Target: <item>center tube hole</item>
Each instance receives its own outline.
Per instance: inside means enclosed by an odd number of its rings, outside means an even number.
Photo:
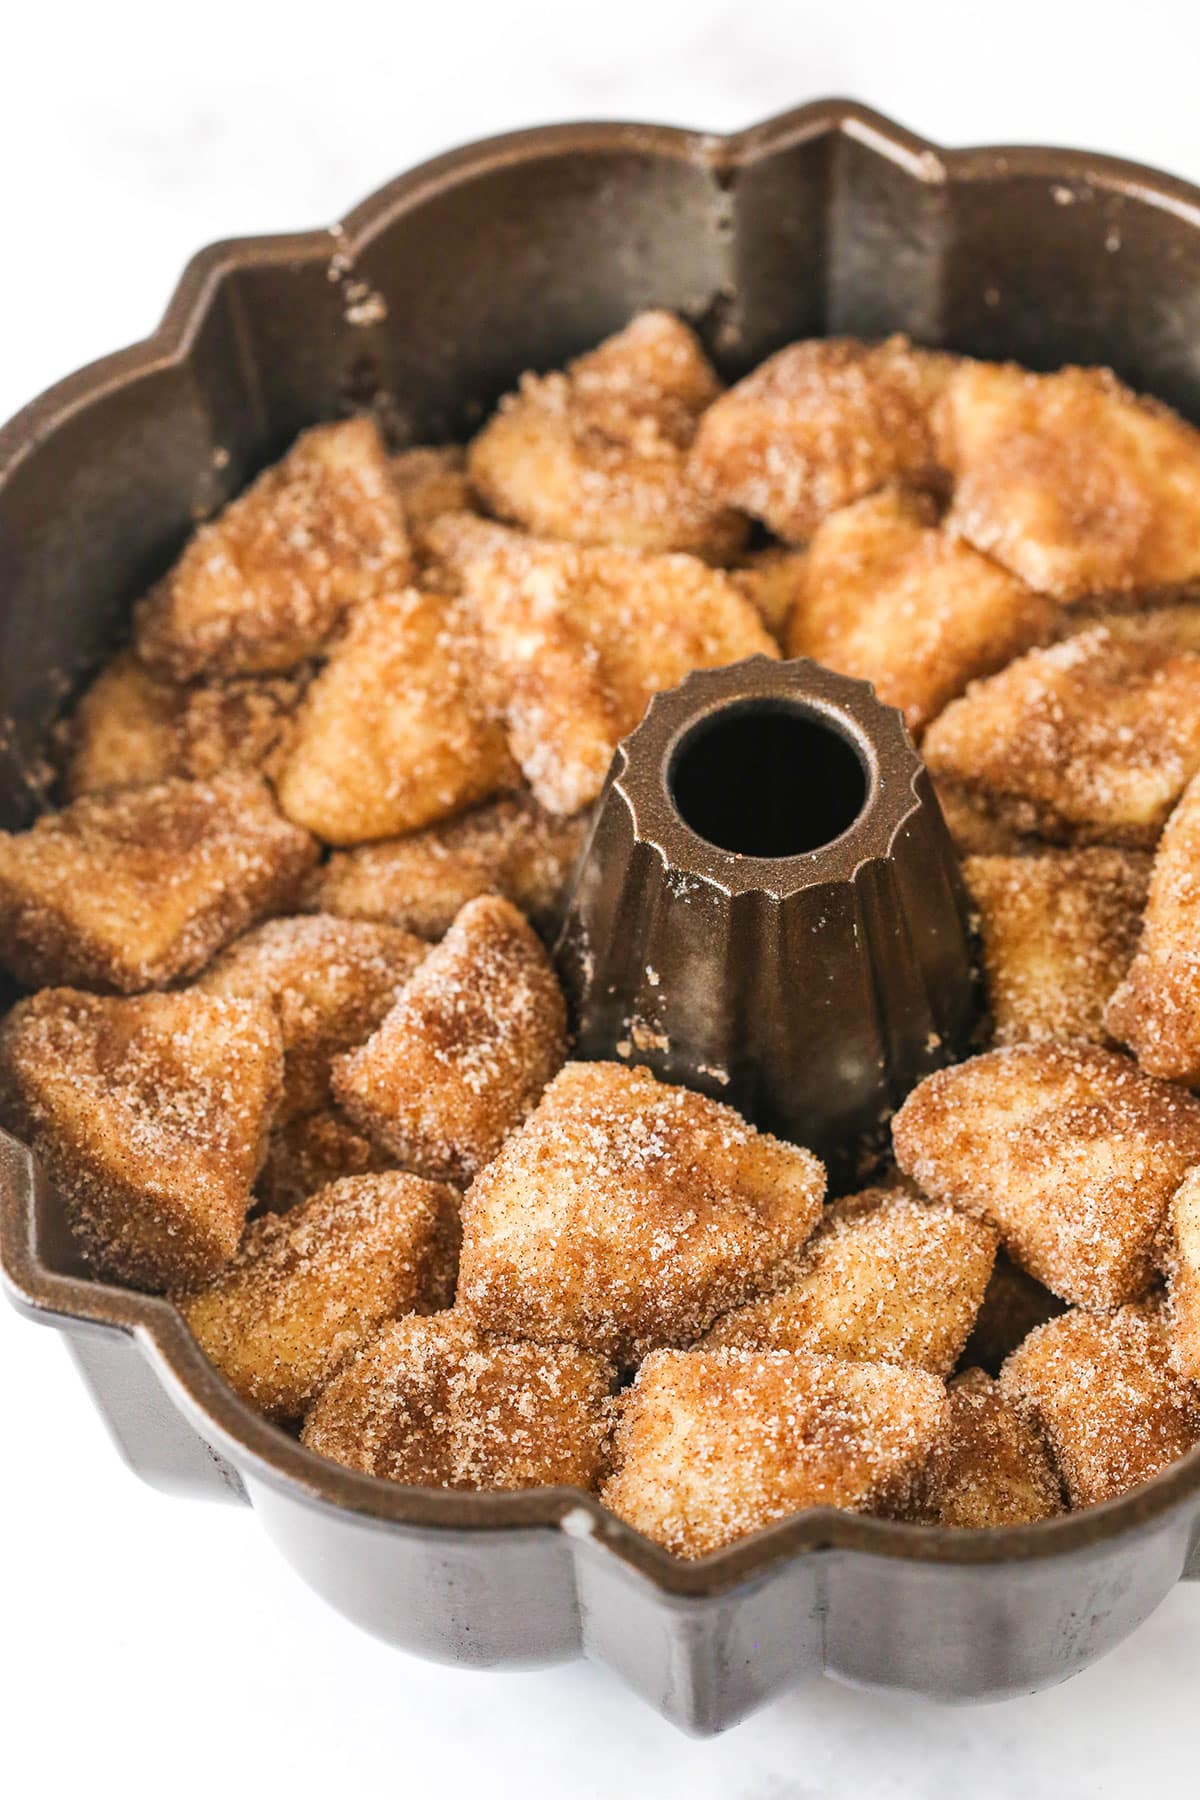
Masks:
[[[718,849],[749,857],[774,858],[795,856],[829,845],[852,825],[867,801],[867,768],[850,740],[819,716],[785,700],[741,700],[691,727],[677,747],[667,776],[671,799],[686,826]]]

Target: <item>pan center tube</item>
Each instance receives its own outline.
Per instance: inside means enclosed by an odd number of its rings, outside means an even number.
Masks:
[[[784,858],[819,850],[842,835],[857,820],[868,798],[869,771],[857,746],[824,718],[789,700],[766,698],[729,701],[686,731],[671,759],[667,777],[670,795],[683,823],[715,849],[756,858]]]
[[[757,1125],[815,1149],[828,1163],[836,1187],[862,1179],[885,1145],[891,1113],[924,1074],[967,1053],[977,1005],[966,904],[955,854],[927,774],[897,711],[879,702],[872,688],[804,659],[781,663],[759,655],[723,669],[701,671],[654,699],[640,725],[619,746],[576,874],[556,952],[581,1057],[644,1063],[657,1075],[729,1101]]]

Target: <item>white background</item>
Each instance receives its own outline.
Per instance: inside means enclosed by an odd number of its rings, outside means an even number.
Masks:
[[[4,230],[0,307],[0,416],[70,368],[152,328],[186,255],[213,237],[326,223],[399,169],[454,142],[512,126],[578,116],[638,117],[726,130],[820,94],[851,93],[945,143],[1051,141],[1107,149],[1200,178],[1200,10],[1193,0],[1141,0],[1120,10],[1039,0],[915,0],[656,4],[651,0],[356,5],[289,7],[113,1],[0,10],[0,177]],[[196,1796],[239,1791],[516,1796],[656,1796],[656,1800],[907,1800],[967,1792],[975,1800],[1194,1791],[1200,1734],[1200,1584],[1179,1590],[1124,1648],[1065,1688],[998,1708],[953,1710],[817,1683],[714,1742],[687,1741],[600,1671],[581,1664],[537,1675],[467,1675],[414,1662],[358,1634],[309,1595],[272,1552],[248,1511],[165,1499],[140,1486],[118,1463],[58,1341],[0,1306],[0,1567],[0,1769],[8,1792]]]

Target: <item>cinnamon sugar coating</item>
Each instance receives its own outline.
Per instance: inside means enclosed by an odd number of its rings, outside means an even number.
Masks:
[[[1146,1075],[1123,1056],[1086,1044],[1031,1044],[993,1051],[930,1075],[911,1092],[892,1122],[897,1162],[925,1191],[993,1220],[1011,1257],[1058,1296],[1084,1306],[1113,1307],[1147,1292],[1155,1273],[1155,1240],[1172,1193],[1188,1168],[1200,1160],[1200,1101]]]
[[[1176,1371],[1190,1381],[1200,1383],[1200,1171],[1199,1167],[1188,1172],[1171,1200],[1165,1237],[1168,1305],[1166,1315],[1171,1348],[1171,1362]]]
[[[1087,1507],[1115,1497],[1148,1480],[1200,1442],[1200,1392],[1170,1369],[1167,1331],[1155,1308],[1131,1304],[1107,1316],[1073,1309],[1034,1331],[1005,1363],[1000,1380],[1002,1392],[1045,1436],[1073,1507]]]
[[[459,1233],[458,1199],[452,1190],[399,1171],[348,1178],[329,1185],[284,1215],[268,1213],[252,1221],[234,1259],[212,1284],[180,1301],[181,1310],[200,1347],[242,1398],[272,1418],[298,1418],[382,1322],[403,1313],[437,1311],[453,1293]]]
[[[1129,1046],[1146,1072],[1195,1086],[1200,1085],[1200,779],[1191,781],[1167,824],[1160,841],[1149,880],[1149,896],[1139,942],[1124,980],[1112,995],[1105,1014],[1105,1025],[1113,1037]]]
[[[819,526],[808,549],[785,638],[788,655],[809,657],[841,673],[872,682],[881,701],[900,708],[911,731],[917,733],[975,678],[991,673],[1034,644],[1052,636],[1056,615],[1054,604],[936,525],[933,506],[925,497],[890,488],[835,513]]]
[[[476,1179],[464,1203],[464,1239],[457,1300],[482,1330],[545,1341],[569,1341],[630,1364],[657,1346],[691,1342],[726,1311],[778,1285],[819,1219],[825,1182],[823,1167],[810,1152],[755,1130],[731,1108],[689,1090],[659,1082],[646,1070],[612,1063],[569,1063],[547,1088],[535,1112]]]
[[[34,1151],[63,1200],[72,1230],[95,1271],[151,1291],[190,1286],[212,1278],[235,1254],[282,1082],[282,1049],[273,1009],[261,1002],[204,995],[195,990],[114,1000],[69,989],[48,989],[14,1007],[0,1026],[0,1116]]]
[[[350,1176],[379,1173],[394,1166],[394,1160],[376,1146],[334,1107],[327,1107],[274,1125],[254,1193],[257,1206],[263,1211],[284,1212],[331,1183]]]
[[[968,1370],[977,1366],[993,1375],[997,1374],[1004,1360],[1032,1330],[1064,1310],[1064,1303],[1001,1252],[997,1254],[983,1299],[961,1358],[961,1365]]]
[[[477,636],[467,611],[453,599],[409,588],[380,594],[356,608],[342,639],[304,698],[277,784],[283,812],[333,845],[353,844],[410,831],[468,807],[516,779],[502,729],[489,704]]]
[[[392,479],[399,495],[409,540],[419,561],[428,554],[427,530],[434,520],[446,512],[469,511],[475,507],[475,496],[466,468],[466,453],[462,446],[417,446],[396,453],[389,459]]]
[[[972,855],[1001,856],[1016,855],[1043,848],[1039,840],[1026,837],[988,811],[980,796],[971,794],[954,782],[939,778],[933,784],[938,802],[955,848],[961,857]]]
[[[464,1490],[510,1490],[563,1484],[594,1490],[606,1470],[614,1369],[602,1359],[571,1347],[479,1338],[456,1310],[425,1318],[409,1316],[388,1325],[324,1391],[305,1422],[301,1440],[312,1450],[357,1470],[412,1485]]]
[[[1059,1478],[1039,1432],[1027,1421],[983,1370],[971,1368],[949,1385],[949,1419],[918,1479],[909,1516],[922,1522],[964,1529],[991,1529],[1028,1524],[1059,1515],[1065,1510]]]
[[[955,478],[947,525],[1039,590],[1067,602],[1099,594],[1160,592],[1200,582],[1200,433],[1158,402],[1136,395],[1106,369],[1067,367],[1052,374],[1035,374],[1015,365],[963,362],[949,380],[935,414],[940,457]]]
[[[317,857],[310,836],[280,817],[266,783],[250,773],[228,772],[206,782],[174,780],[109,796],[85,796],[21,834],[0,834],[0,961],[25,986],[59,982],[127,993],[162,985],[201,969],[215,951],[259,919],[286,906]]]
[[[714,499],[757,517],[786,542],[804,544],[825,517],[897,479],[920,487],[938,483],[939,473],[929,411],[956,364],[955,357],[914,348],[905,337],[895,336],[874,347],[849,338],[801,341],[772,355],[708,409],[701,422],[690,462],[696,480]]]
[[[390,922],[431,940],[443,936],[464,904],[485,894],[500,894],[526,913],[540,930],[551,931],[560,915],[564,891],[587,830],[587,815],[563,819],[545,811],[527,794],[506,795],[462,815],[411,834],[334,854],[312,877],[306,894],[309,905],[341,916]]]
[[[231,944],[201,976],[199,984],[206,992],[264,998],[278,1007],[285,1053],[284,1092],[277,1124],[328,1103],[331,1066],[334,1056],[363,1042],[385,1017],[427,950],[425,943],[397,927],[318,914],[270,920]]]
[[[1048,850],[1041,854],[967,857],[962,869],[980,935],[986,992],[997,1044],[1056,1038],[1106,1042],[1105,1007],[1127,971],[1137,945],[1149,876],[1149,858],[1141,853],[1097,846],[1076,851]]]
[[[615,1438],[614,1471],[600,1497],[623,1519],[679,1556],[699,1558],[791,1514],[816,1505],[868,1511],[891,1511],[905,1496],[947,1421],[948,1405],[942,1381],[917,1368],[839,1360],[778,1350],[760,1351],[727,1347],[689,1351],[658,1350],[646,1359],[624,1400]]]
[[[947,1376],[957,1362],[982,1301],[995,1256],[996,1234],[991,1226],[942,1203],[927,1201],[902,1189],[875,1188],[837,1201],[828,1208],[800,1258],[796,1279],[768,1296],[722,1317],[709,1334],[705,1344],[793,1350],[857,1360],[908,1363]]]
[[[271,767],[286,738],[290,721],[303,687],[296,676],[251,677],[183,685],[159,679],[126,651],[112,660],[85,692],[69,721],[64,786],[68,799],[154,783],[173,777],[208,778],[227,768]]]
[[[925,735],[922,752],[935,779],[958,784],[1016,830],[1065,843],[1109,843],[1151,848],[1185,784],[1200,767],[1200,605],[1180,604],[1137,616],[1113,616],[1047,648],[1033,649],[998,673],[973,685],[935,720]]]
[[[425,1174],[466,1184],[496,1153],[507,1136],[529,1113],[566,1054],[566,1007],[546,951],[521,913],[500,897],[482,897],[465,906],[442,942],[426,955],[373,1036],[334,1064],[333,1090],[347,1114],[402,1163]]]
[[[365,417],[306,430],[282,460],[266,470],[213,520],[195,531],[177,564],[138,606],[135,618],[137,653],[151,669],[175,681],[197,676],[287,671],[322,650],[349,608],[376,593],[402,585],[411,575],[412,559],[401,502],[376,425]]]
[[[469,447],[469,472],[474,485],[492,512],[542,537],[660,553],[682,550],[716,562],[726,560],[745,541],[746,519],[706,497],[689,474],[688,455],[702,413],[722,388],[693,331],[668,311],[650,311],[637,316],[627,327],[560,371],[541,376],[527,373]]]
[[[430,536],[449,579],[460,581],[481,622],[486,649],[495,669],[512,751],[538,801],[551,812],[570,816],[597,797],[619,740],[637,725],[654,693],[674,685],[694,669],[724,665],[758,652],[778,658],[778,647],[728,576],[687,555],[652,556],[616,549],[582,548],[535,539],[464,515],[447,515],[434,525]]]

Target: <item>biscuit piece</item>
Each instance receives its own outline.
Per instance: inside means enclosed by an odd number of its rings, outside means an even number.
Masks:
[[[694,669],[724,665],[759,652],[777,658],[779,648],[727,576],[688,556],[644,556],[622,550],[580,548],[533,539],[462,515],[447,515],[432,528],[431,537],[449,575],[461,581],[480,618],[488,653],[496,669],[513,753],[540,804],[556,814],[572,815],[598,796],[617,744],[640,720],[653,694],[676,683]]]
[[[1137,852],[1096,847],[1023,856],[970,856],[963,862],[963,872],[981,937],[984,978],[997,1045],[1040,1039],[1077,1039],[1105,1042],[1105,1006],[1129,967],[1138,940],[1149,875],[1149,857]]]
[[[1015,1264],[1001,1251],[996,1258],[981,1305],[960,1360],[965,1369],[980,1367],[990,1374],[997,1374],[1004,1360],[1032,1330],[1064,1310],[1064,1303]]]
[[[202,974],[199,984],[206,992],[262,998],[277,1004],[285,1049],[284,1093],[278,1123],[328,1104],[331,1063],[336,1055],[363,1042],[384,1019],[428,948],[403,928],[317,915],[271,920],[236,941]]]
[[[282,811],[332,845],[352,844],[410,831],[470,806],[516,779],[498,719],[490,711],[481,674],[479,645],[464,607],[444,596],[403,589],[378,595],[356,608],[343,638],[304,698],[277,785]]]
[[[565,888],[586,834],[587,815],[564,819],[544,811],[528,794],[503,797],[458,817],[404,837],[337,853],[312,875],[307,898],[315,908],[342,916],[387,921],[431,940],[442,937],[467,902],[486,894],[500,894],[529,915],[538,930],[552,932],[561,912]]]
[[[902,1501],[946,1424],[949,1407],[941,1380],[916,1368],[846,1361],[776,1350],[725,1348],[688,1351],[659,1350],[647,1358],[625,1398],[615,1438],[614,1471],[600,1496],[620,1517],[679,1556],[699,1558],[773,1522],[809,1507],[830,1506],[852,1510],[887,1511]]]
[[[1200,1160],[1200,1101],[1147,1076],[1123,1056],[1089,1045],[1034,1044],[993,1051],[930,1075],[912,1091],[892,1122],[896,1160],[924,1191],[992,1219],[1011,1257],[1060,1297],[1084,1306],[1113,1307],[1144,1294],[1155,1275],[1155,1240],[1172,1193],[1188,1168]]]
[[[961,858],[970,855],[1015,855],[1041,847],[1038,840],[1024,837],[1010,826],[990,814],[978,798],[969,795],[955,783],[939,780],[933,784],[938,802],[953,844]]]
[[[787,1286],[720,1319],[706,1344],[794,1350],[850,1359],[910,1363],[944,1376],[957,1363],[982,1300],[995,1256],[996,1236],[993,1228],[942,1203],[926,1201],[903,1190],[875,1188],[838,1201],[828,1208],[802,1255],[796,1279]]]
[[[1110,843],[1152,848],[1181,791],[1200,766],[1200,606],[1182,604],[1139,616],[1110,618],[1047,648],[1034,649],[997,674],[973,685],[935,720],[924,736],[923,754],[934,779],[958,784],[1016,830],[1065,843]]]
[[[1167,1314],[1173,1367],[1189,1380],[1200,1383],[1200,1167],[1189,1172],[1172,1198],[1168,1215],[1167,1250],[1168,1309]]]
[[[982,1369],[972,1368],[956,1379],[949,1387],[950,1417],[918,1479],[910,1516],[923,1522],[957,1528],[984,1529],[1027,1524],[1062,1514],[1064,1509],[1058,1476],[1040,1435]]]
[[[1165,407],[1129,391],[1108,370],[1067,367],[1053,374],[1034,374],[1017,366],[964,362],[950,379],[935,416],[941,458],[956,478],[947,525],[1042,592],[1068,602],[1096,594],[1164,591],[1200,581],[1200,434]]]
[[[918,732],[975,678],[986,675],[1052,634],[1056,613],[1054,604],[937,526],[929,500],[892,488],[837,512],[819,527],[809,547],[785,639],[788,655],[809,657],[841,673],[872,682],[881,701],[900,708],[911,731]]]
[[[152,1290],[192,1285],[212,1278],[236,1251],[282,1080],[282,1049],[273,1009],[259,1002],[187,992],[112,1000],[69,989],[48,989],[15,1007],[0,1026],[0,1108],[5,1122],[30,1145],[61,1195],[71,1227],[91,1265],[100,1273]]]
[[[409,539],[416,557],[423,559],[428,551],[427,530],[435,519],[448,512],[472,511],[475,505],[475,497],[466,469],[466,451],[460,446],[418,446],[393,454],[390,463],[392,478],[400,498]]]
[[[722,389],[693,331],[667,311],[640,314],[629,326],[559,372],[541,376],[527,373],[470,446],[468,470],[490,511],[541,536],[657,553],[683,550],[719,563],[737,550],[747,534],[746,520],[702,494],[688,471],[687,457],[701,415]]]
[[[482,897],[466,905],[445,937],[423,960],[376,1032],[359,1048],[334,1063],[334,1090],[347,1114],[406,1166],[465,1185],[495,1154],[511,1130],[523,1121],[566,1056],[566,1008],[546,951],[521,913],[500,897]]]
[[[940,478],[928,413],[955,365],[954,357],[913,348],[905,337],[895,336],[874,347],[849,338],[801,341],[777,352],[709,408],[701,422],[690,462],[697,481],[716,500],[753,515],[788,543],[805,544],[824,517],[895,480],[925,487]]]
[[[464,1204],[464,1241],[457,1298],[482,1330],[547,1341],[567,1340],[631,1364],[657,1346],[692,1342],[722,1313],[777,1285],[819,1219],[825,1183],[823,1167],[810,1152],[754,1130],[732,1108],[680,1087],[659,1083],[647,1070],[611,1063],[571,1063],[549,1085],[536,1111],[476,1180]]]
[[[765,626],[778,643],[784,643],[788,624],[803,583],[806,555],[805,551],[772,545],[747,553],[729,573],[734,584],[752,604]]]
[[[179,682],[198,676],[287,671],[322,650],[349,607],[383,590],[393,590],[410,578],[412,561],[402,507],[377,428],[370,419],[360,418],[305,431],[282,461],[265,471],[243,494],[193,534],[177,564],[136,609],[136,645],[140,658],[156,672]]]
[[[468,1490],[509,1490],[566,1484],[593,1490],[605,1474],[614,1370],[601,1359],[570,1347],[478,1338],[457,1311],[428,1318],[406,1317],[388,1325],[327,1388],[306,1420],[301,1440],[312,1450],[360,1471],[412,1485]]]
[[[128,993],[161,985],[199,970],[219,948],[259,919],[286,906],[318,854],[311,837],[280,817],[265,781],[250,773],[230,772],[206,781],[173,780],[111,796],[85,796],[18,835],[0,834],[0,962],[27,987],[60,982]]]
[[[1108,1002],[1104,1023],[1113,1037],[1129,1046],[1148,1073],[1200,1086],[1200,792],[1200,776],[1190,783],[1164,829],[1149,880],[1149,895],[1140,940],[1125,979]]]
[[[268,764],[283,742],[303,685],[296,677],[248,678],[180,685],[154,677],[131,653],[121,653],[102,671],[81,699],[67,727],[68,746],[64,782],[67,798],[153,783],[173,777],[208,778],[227,768],[250,768]]]
[[[321,1190],[285,1215],[267,1214],[251,1222],[236,1257],[209,1287],[180,1301],[182,1313],[203,1351],[243,1399],[272,1418],[298,1418],[356,1351],[372,1337],[381,1323],[402,1313],[435,1311],[448,1303],[453,1291],[459,1233],[458,1198],[452,1190],[399,1171],[344,1179]]]
[[[255,1191],[256,1204],[262,1211],[285,1212],[329,1184],[346,1177],[377,1173],[393,1167],[394,1162],[332,1106],[289,1120],[273,1128]]]
[[[1046,1438],[1073,1507],[1085,1507],[1111,1499],[1148,1480],[1200,1442],[1200,1392],[1170,1369],[1168,1335],[1158,1312],[1147,1306],[1126,1306],[1108,1317],[1073,1309],[1033,1332],[1005,1363],[1000,1380],[1002,1392]]]

